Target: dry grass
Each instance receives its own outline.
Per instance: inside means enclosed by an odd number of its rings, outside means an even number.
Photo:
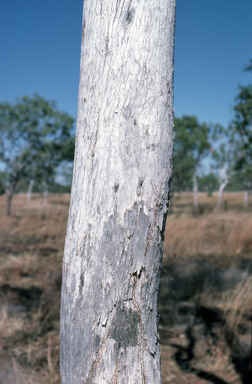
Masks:
[[[224,316],[226,320],[226,326],[232,333],[236,332],[238,326],[244,326],[244,324],[248,319],[252,317],[252,276],[245,275],[243,279],[239,282],[233,290],[227,293],[223,294],[221,302],[221,306],[224,311]]]
[[[252,211],[251,206],[245,208],[242,204],[242,193],[232,193],[226,194],[225,199],[228,203],[228,207],[217,210],[216,205],[217,196],[208,197],[207,194],[199,193],[199,208],[198,212],[193,212],[193,207],[192,194],[175,195],[173,199],[172,214],[168,215],[166,226],[165,246],[164,251],[165,257],[184,257],[213,256],[217,257],[224,256],[229,256],[234,257],[248,254],[252,256]],[[187,195],[190,195],[187,202]]]
[[[202,255],[206,256],[213,255],[216,257],[223,256],[237,256],[252,253],[252,215],[248,212],[231,212],[233,211],[221,212],[217,212],[219,211],[196,217],[185,213],[178,216],[174,215],[168,216],[166,228],[165,246],[164,251],[166,257],[173,257],[177,256],[192,257]]]
[[[230,360],[230,352],[237,353],[231,345],[241,345],[251,323],[251,270],[247,270],[252,254],[252,206],[243,208],[243,193],[230,194],[225,193],[222,209],[216,210],[217,195],[209,197],[205,194],[199,194],[199,210],[195,212],[192,205],[193,201],[192,194],[180,194],[173,197],[172,208],[167,220],[164,253],[164,265],[162,278],[160,307],[161,315],[161,342],[163,383],[185,383],[199,384],[207,381],[181,370],[173,357],[177,349],[172,344],[187,346],[188,340],[186,333],[189,323],[198,322],[193,328],[196,341],[192,363],[194,367],[214,373],[227,380],[237,384],[241,382]],[[18,195],[13,201],[11,217],[5,217],[5,196],[0,197],[0,383],[16,384],[17,376],[20,384],[29,382],[35,384],[60,383],[59,370],[59,322],[61,271],[61,266],[68,213],[69,195],[49,197],[48,205],[44,206],[42,196],[34,195],[30,203],[26,203],[25,195]],[[219,336],[217,345],[213,346],[210,335],[205,335],[203,317],[197,317],[196,308],[202,307],[221,313],[221,318],[225,325],[221,322],[213,323],[213,331]]]
[[[0,334],[3,335],[0,341],[0,347],[2,354],[0,361],[14,364],[20,378],[20,383],[45,383],[59,383],[59,323],[61,272],[61,265],[68,212],[69,196],[51,197],[47,206],[43,206],[43,198],[36,195],[28,205],[25,200],[25,195],[14,198],[11,217],[5,217],[4,212],[4,195],[0,200],[0,287]],[[11,370],[5,380],[11,384],[14,377]],[[2,378],[0,372],[0,383]]]

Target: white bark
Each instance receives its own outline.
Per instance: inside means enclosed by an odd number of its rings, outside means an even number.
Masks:
[[[26,196],[26,200],[28,203],[31,199],[31,195],[34,182],[34,181],[32,178],[29,183],[29,184]]]
[[[73,181],[63,264],[61,319],[61,374],[62,384],[135,383],[156,384],[161,383],[159,342],[158,337],[158,295],[165,223],[168,206],[172,166],[173,138],[173,67],[175,12],[175,0],[143,0],[113,1],[84,0],[83,29],[75,158]]]
[[[224,189],[227,185],[229,180],[227,176],[226,178],[221,184],[219,188],[218,195],[218,199],[217,206],[218,208],[221,207],[222,203],[222,198]]]
[[[195,174],[193,177],[193,188],[194,204],[194,209],[197,210],[198,208],[198,188],[197,177]]]
[[[249,192],[247,191],[245,191],[244,194],[244,206],[247,207],[248,205]]]

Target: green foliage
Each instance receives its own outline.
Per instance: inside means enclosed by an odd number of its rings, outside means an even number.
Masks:
[[[252,73],[252,60],[251,58],[248,65],[245,65],[244,70],[245,71],[251,71]]]
[[[234,157],[234,170],[238,175],[238,177],[243,186],[247,189],[252,189],[252,84],[247,85],[239,87],[239,92],[235,100],[234,111],[234,117],[231,124],[229,128],[231,135],[231,144],[233,149]],[[245,68],[246,71],[252,71],[252,59],[250,62]]]
[[[222,137],[222,138],[219,138],[218,142],[218,148],[212,150],[212,158],[215,164],[211,167],[216,170],[219,175],[219,181],[220,183],[226,180],[230,179],[233,173],[232,166],[233,168],[233,153],[232,148],[228,145],[228,141],[229,137],[228,136],[227,131],[222,128],[221,127]],[[224,142],[221,142],[221,139],[223,139],[223,134],[224,136]]]
[[[0,184],[0,195],[3,195],[5,192],[5,190],[1,183]],[[4,176],[2,172],[0,172],[0,180],[3,179]]]
[[[219,185],[219,182],[217,177],[214,173],[210,173],[210,174],[202,176],[203,177],[198,177],[198,185],[199,191],[204,192],[208,192],[210,196],[211,194],[211,193],[218,189]]]
[[[174,191],[182,191],[192,188],[192,179],[194,174],[198,171],[201,161],[210,148],[209,137],[209,127],[205,124],[200,124],[195,116],[184,116],[181,118],[175,118],[174,121],[175,138],[174,145],[173,172],[173,179],[172,183]]]
[[[60,194],[68,193],[68,195],[71,191],[71,185],[64,185],[54,182],[53,182],[51,186],[50,184],[50,191],[51,193]]]
[[[59,112],[54,101],[47,101],[38,95],[35,94],[33,98],[26,96],[17,99],[14,104],[4,102],[0,104],[0,164],[1,176],[0,183],[7,193],[13,193],[21,179],[32,179],[41,180],[48,182],[53,179],[56,167],[64,160],[73,160],[74,154],[74,148],[73,127],[74,119],[66,113]]]

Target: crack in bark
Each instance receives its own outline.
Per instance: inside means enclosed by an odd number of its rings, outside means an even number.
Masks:
[[[95,360],[92,364],[91,369],[89,375],[87,379],[83,384],[91,384],[93,378],[97,371],[97,369],[102,362],[103,359],[102,356],[100,358],[100,354],[103,349],[104,349],[107,338],[108,333],[110,328],[108,327],[102,341],[101,345],[96,353],[98,355],[98,359]]]
[[[141,338],[143,345],[143,349],[142,346],[139,346],[140,351],[139,356],[142,373],[142,383],[144,384],[146,383],[146,379],[145,368],[143,360],[143,354],[144,350],[148,350],[149,351],[145,337],[144,338],[145,331],[142,319],[141,311],[136,299],[135,294],[136,289],[137,285],[138,277],[139,276],[140,277],[142,269],[143,271],[144,269],[145,268],[141,268],[138,276],[137,277],[137,273],[136,273],[132,275],[134,279],[134,285],[133,289],[132,300],[134,305],[137,310],[139,318],[139,322],[141,331]]]
[[[129,3],[127,11],[126,22],[127,26],[133,21],[135,13],[135,11],[133,7],[131,7],[132,1],[133,0],[130,0]]]
[[[98,130],[100,129],[97,129],[95,133],[94,142],[91,142],[90,145],[90,149],[88,153],[88,158],[89,158],[91,154],[91,157],[94,157],[94,152],[97,142]],[[92,133],[90,140],[91,140],[93,135]],[[98,119],[99,121],[99,117],[98,115]],[[91,147],[92,145],[92,149]]]
[[[106,331],[101,343],[101,345],[96,353],[97,357],[97,358],[92,364],[90,372],[87,379],[83,384],[92,384],[92,381],[100,365],[102,364],[103,358],[102,352],[105,347],[106,341],[111,337],[109,337],[109,333],[111,330],[111,323],[110,326],[106,327]],[[112,377],[113,383],[117,384],[118,375],[120,371],[119,370],[119,366],[120,358],[116,358],[116,364],[115,371]],[[110,312],[111,313],[113,312],[117,305],[115,303]],[[127,347],[122,346],[126,352]],[[133,299],[127,299],[129,300],[123,300],[125,301],[129,301]],[[114,339],[116,344],[118,341],[113,338],[112,339]],[[145,380],[141,383],[145,384]],[[108,383],[110,382],[110,378],[107,382]],[[141,365],[142,367],[142,362],[140,359]],[[120,348],[120,344],[119,342],[119,346]],[[119,355],[119,351],[118,349],[118,353]]]
[[[119,366],[119,357],[116,361],[116,365],[115,372],[112,378],[114,384],[117,384],[117,382],[119,371],[118,364]]]

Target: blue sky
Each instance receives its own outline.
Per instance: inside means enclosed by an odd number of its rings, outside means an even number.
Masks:
[[[251,75],[243,72],[243,67],[252,57],[252,0],[177,0],[177,13],[175,51],[175,75],[174,94],[175,116],[180,117],[184,114],[196,115],[200,121],[220,123],[226,126],[230,120],[232,104],[237,93],[238,84],[248,84],[251,80]],[[0,0],[0,101],[12,101],[16,98],[25,94],[32,96],[34,92],[47,99],[57,100],[60,109],[76,117],[78,90],[81,34],[82,12],[83,0]]]

